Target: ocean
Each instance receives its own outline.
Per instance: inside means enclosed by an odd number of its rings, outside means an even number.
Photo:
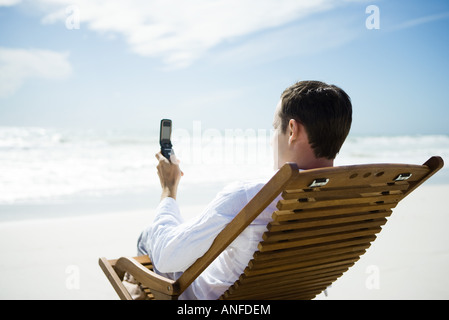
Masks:
[[[30,208],[52,204],[67,204],[85,203],[86,212],[132,207],[157,205],[159,196],[159,182],[156,172],[155,153],[159,151],[158,132],[131,130],[101,130],[42,128],[34,127],[0,127],[0,220],[6,217],[10,219],[28,212],[27,216],[43,214],[49,207],[29,213]],[[199,122],[194,122],[191,129],[174,129],[172,136],[175,151],[180,161],[184,175],[179,189],[180,199],[186,203],[206,203],[225,185],[235,180],[265,178],[273,174],[272,164],[271,131],[266,129],[222,130],[203,128]],[[370,163],[406,163],[421,164],[434,154],[449,160],[449,136],[443,135],[379,136],[350,136],[346,141],[336,160],[335,165]],[[431,179],[428,183],[447,183],[449,169],[445,168]]]

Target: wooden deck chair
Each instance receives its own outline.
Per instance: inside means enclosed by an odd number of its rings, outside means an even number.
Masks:
[[[274,212],[256,252],[241,276],[222,294],[221,299],[312,299],[335,281],[363,255],[383,226],[400,200],[401,200],[444,166],[441,157],[432,157],[423,165],[393,164],[376,164],[333,167],[299,171],[295,164],[285,164],[254,197],[217,236],[208,251],[188,268],[176,282],[153,273],[150,259],[146,256],[131,258],[123,257],[113,261],[102,257],[98,262],[121,299],[132,299],[121,282],[126,271],[139,281],[151,299],[176,299],[278,195],[283,194],[277,205],[278,210]]]

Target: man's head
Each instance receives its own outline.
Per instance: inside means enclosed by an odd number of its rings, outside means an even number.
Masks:
[[[288,88],[283,92],[275,113],[274,123],[277,151],[276,167],[280,167],[284,163],[289,161],[296,162],[305,169],[313,167],[332,165],[335,158],[338,153],[350,130],[352,119],[352,105],[349,97],[343,90],[336,86],[317,81],[301,81]]]

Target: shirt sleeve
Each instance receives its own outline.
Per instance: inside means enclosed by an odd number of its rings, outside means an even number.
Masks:
[[[181,215],[177,202],[172,198],[168,197],[162,200],[158,207],[155,219],[152,225],[147,230],[148,248],[151,253],[151,257],[154,264],[158,271],[164,273],[185,271],[191,265],[208,250],[217,235],[233,218],[243,207],[246,203],[246,196],[244,188],[232,188],[227,188],[217,195],[217,196],[200,215],[188,221],[184,221]]]

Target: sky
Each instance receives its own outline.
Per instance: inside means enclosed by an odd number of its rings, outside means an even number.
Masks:
[[[449,134],[449,105],[446,97],[449,86],[449,0],[414,1],[406,0],[371,1],[361,0],[189,0],[0,0],[0,126],[25,126],[67,128],[99,128],[157,130],[161,118],[172,118],[174,127],[190,130],[194,121],[200,121],[203,128],[228,129],[243,128],[271,129],[275,106],[283,90],[299,80],[319,80],[339,86],[350,95],[353,105],[353,123],[351,135],[396,135]]]

